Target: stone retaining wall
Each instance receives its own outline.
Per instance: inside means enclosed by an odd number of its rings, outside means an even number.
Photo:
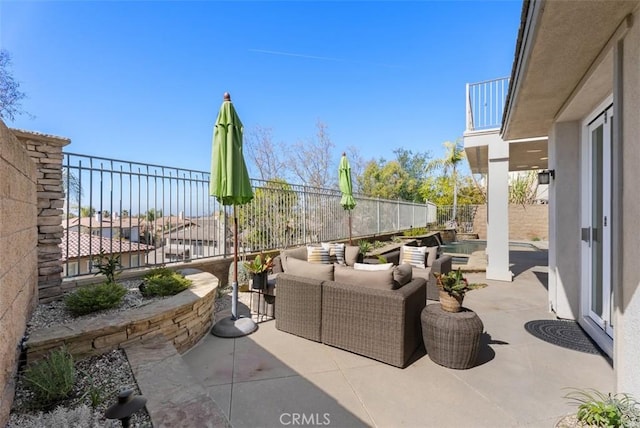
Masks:
[[[213,275],[193,269],[187,269],[182,271],[193,283],[189,289],[169,298],[144,306],[113,314],[99,315],[93,318],[39,330],[32,332],[27,342],[27,362],[31,362],[42,357],[52,350],[64,346],[76,357],[91,355],[98,355],[134,342],[143,340],[161,333],[174,345],[179,352],[185,352],[202,338],[212,327],[216,292],[219,282]]]

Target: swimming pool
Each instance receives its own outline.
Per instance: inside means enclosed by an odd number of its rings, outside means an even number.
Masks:
[[[486,250],[486,240],[463,240],[465,241],[452,242],[442,245],[442,249],[444,253],[471,254],[476,251]],[[532,244],[509,242],[510,249],[525,248],[536,251],[540,250]]]

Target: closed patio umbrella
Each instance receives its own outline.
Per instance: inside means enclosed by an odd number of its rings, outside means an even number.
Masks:
[[[250,202],[253,198],[253,192],[243,156],[243,126],[231,102],[230,95],[225,92],[223,103],[218,114],[214,129],[210,183],[210,194],[216,197],[219,203],[226,206],[233,205],[234,261],[234,275],[232,285],[232,315],[217,322],[213,327],[211,333],[221,337],[238,337],[246,335],[256,330],[257,325],[251,318],[239,317],[237,313],[238,291],[238,234],[236,206]]]
[[[339,166],[339,186],[342,193],[341,204],[344,209],[348,211],[349,218],[349,222],[348,226],[349,230],[349,245],[352,245],[352,224],[351,211],[355,208],[356,204],[352,191],[351,169],[345,153],[343,153]]]

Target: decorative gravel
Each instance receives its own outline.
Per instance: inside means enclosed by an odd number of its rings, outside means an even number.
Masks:
[[[23,382],[23,378],[18,374],[16,381],[15,396],[7,428],[26,428],[62,426],[77,427],[122,427],[121,422],[117,420],[109,420],[104,417],[104,413],[108,407],[117,402],[117,394],[124,389],[133,389],[135,394],[141,394],[123,350],[114,350],[100,356],[95,356],[76,361],[76,382],[71,397],[50,411],[44,412],[32,408],[32,394]],[[66,310],[62,300],[38,305],[27,325],[27,333],[46,327],[74,322],[96,316],[92,314],[76,317]],[[118,308],[99,312],[99,314],[114,313],[149,304],[167,297],[144,298],[138,289],[141,279],[117,281],[128,288],[129,292],[124,296],[122,305]],[[145,408],[132,415],[129,427],[152,427],[151,420]],[[216,311],[230,308],[230,299],[225,296],[216,301]],[[100,403],[92,409],[90,391],[99,391]],[[68,412],[72,409],[76,409],[71,416]]]

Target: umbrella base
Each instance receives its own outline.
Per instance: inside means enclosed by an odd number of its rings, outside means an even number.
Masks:
[[[229,316],[218,321],[212,328],[211,333],[212,335],[224,338],[230,338],[241,337],[252,333],[258,328],[257,324],[250,318],[239,317],[235,319],[231,316]]]

